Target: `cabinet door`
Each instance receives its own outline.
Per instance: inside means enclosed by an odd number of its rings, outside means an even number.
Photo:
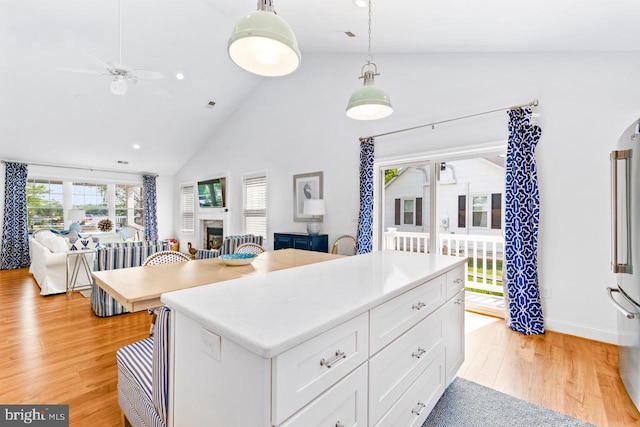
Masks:
[[[452,382],[464,360],[465,352],[464,317],[465,299],[465,291],[461,290],[457,295],[447,301],[445,308],[444,337],[446,348],[446,384],[448,385]]]
[[[290,236],[274,234],[274,250],[284,249],[291,248],[292,246],[291,238]]]
[[[325,393],[305,407],[279,427],[333,427],[337,426],[362,427],[367,427],[367,364],[365,363]]]
[[[293,237],[293,249],[311,250],[311,242],[309,238],[307,237]]]

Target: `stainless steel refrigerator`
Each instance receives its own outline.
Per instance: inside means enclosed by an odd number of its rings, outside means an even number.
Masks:
[[[631,125],[619,138],[616,149],[611,154],[612,216],[611,268],[615,275],[616,286],[607,288],[610,301],[618,311],[619,354],[620,358],[619,372],[629,395],[635,404],[640,410],[640,119]]]

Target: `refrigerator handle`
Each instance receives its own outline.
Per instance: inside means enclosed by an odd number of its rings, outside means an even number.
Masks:
[[[612,221],[611,268],[614,273],[632,273],[631,254],[631,163],[630,161],[632,150],[616,150],[611,152],[611,165],[612,203],[611,207]],[[624,175],[623,188],[619,188],[619,177],[618,164],[619,160],[624,162]],[[618,242],[621,235],[621,227],[624,227],[624,241]],[[624,206],[619,206],[619,200],[624,198]],[[619,249],[624,250],[623,254],[619,254]]]
[[[607,292],[610,300],[614,307],[629,319],[640,319],[640,313],[634,313],[627,310],[618,303],[613,296],[613,292],[621,293],[620,289],[615,288],[607,287]],[[621,294],[624,296],[624,293]]]

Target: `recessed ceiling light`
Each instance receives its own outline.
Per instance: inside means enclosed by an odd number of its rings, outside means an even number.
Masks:
[[[184,78],[184,75],[180,72],[179,71],[176,75],[176,79],[181,80],[185,79]]]
[[[357,7],[364,8],[368,6],[368,4],[366,0],[354,0],[353,2]]]
[[[140,145],[136,143],[137,144],[133,144],[132,147],[132,148],[137,150],[141,148],[141,146]]]

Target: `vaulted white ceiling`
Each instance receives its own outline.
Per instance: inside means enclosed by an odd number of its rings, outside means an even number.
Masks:
[[[226,44],[235,20],[256,9],[256,0],[122,0],[122,63],[129,68],[155,70],[166,76],[163,80],[133,84],[125,96],[114,96],[109,92],[110,77],[64,71],[59,68],[98,70],[99,66],[87,54],[112,62],[118,62],[118,0],[1,0],[0,5],[0,51],[3,55],[0,71],[0,159],[63,164],[80,164],[100,168],[174,174],[214,132],[262,80],[237,68],[227,57]],[[640,51],[640,2],[636,0],[536,0],[373,0],[373,48],[376,53],[483,52]],[[367,56],[367,10],[355,7],[352,0],[274,0],[276,10],[294,29],[303,55],[317,53],[358,53]],[[181,82],[174,77],[178,71],[186,76]],[[345,31],[354,33],[356,37],[346,37]],[[134,150],[132,144],[139,144],[142,149]],[[215,100],[214,108],[206,105]]]

